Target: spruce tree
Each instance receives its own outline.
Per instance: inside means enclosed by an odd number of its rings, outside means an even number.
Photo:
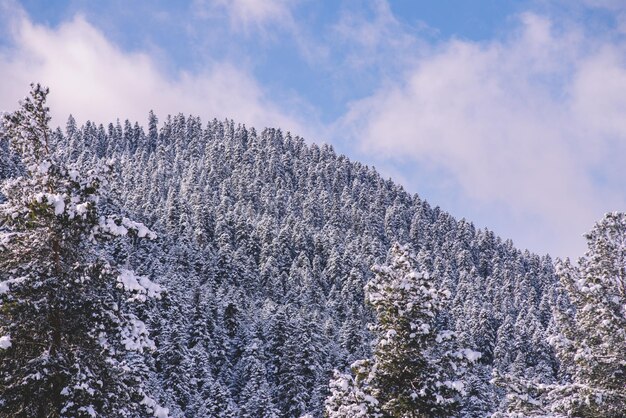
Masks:
[[[585,257],[580,258],[577,266],[567,260],[557,263],[557,271],[562,291],[567,297],[572,307],[557,305],[555,310],[556,330],[549,340],[553,347],[560,366],[561,381],[554,384],[524,380],[508,375],[496,375],[496,381],[508,389],[506,416],[546,416],[623,417],[626,410],[626,213],[608,213],[586,236],[588,243],[588,250]]]
[[[460,397],[466,393],[463,377],[471,362],[480,357],[480,353],[459,347],[455,333],[444,329],[440,319],[450,297],[449,291],[440,288],[435,280],[427,274],[415,271],[417,260],[408,247],[395,244],[391,249],[389,263],[383,266],[373,266],[375,277],[367,283],[365,289],[367,301],[375,311],[377,322],[370,327],[376,338],[373,359],[358,361],[353,364],[354,379],[339,374],[331,383],[331,395],[326,404],[326,412],[328,417],[346,417],[363,410],[363,416],[399,417],[432,417],[453,415]]]
[[[3,117],[4,135],[12,147],[20,156],[25,169],[22,175],[2,183],[3,202],[0,206],[0,417],[127,416],[149,413],[164,417],[168,413],[144,393],[141,351],[155,349],[145,324],[130,310],[130,305],[160,296],[162,288],[148,279],[116,266],[105,250],[106,245],[125,235],[154,238],[154,234],[142,224],[113,213],[108,197],[106,168],[94,168],[82,176],[75,168],[56,160],[52,154],[49,110],[45,105],[48,89],[32,84],[31,95],[22,102],[19,110]]]

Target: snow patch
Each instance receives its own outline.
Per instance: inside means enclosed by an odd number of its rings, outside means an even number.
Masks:
[[[83,203],[76,205],[76,212],[79,216],[83,216],[86,212],[87,213],[89,205],[89,202],[84,202],[86,203]]]
[[[129,229],[136,231],[139,238],[143,238],[146,237],[150,239],[156,239],[157,235],[142,223],[133,221],[125,217],[122,218],[120,226],[117,224],[114,218],[109,217],[107,218],[101,217],[99,221],[99,225],[102,230],[116,236],[123,236],[127,235]]]
[[[0,295],[6,293],[10,291],[9,285],[14,284],[19,284],[24,282],[28,280],[28,276],[22,276],[24,277],[13,278],[0,282]]]
[[[51,166],[51,162],[49,161],[45,161],[41,163],[40,163],[37,169],[41,174],[46,174]]]
[[[107,232],[115,236],[125,236],[128,231],[125,227],[121,225],[117,225],[117,224],[113,218],[107,218],[101,217],[99,221],[99,225],[103,231]]]
[[[153,282],[148,278],[144,276],[139,276],[130,270],[122,269],[118,278],[119,284],[127,291],[132,292],[136,292],[136,295],[130,298],[134,300],[145,301],[146,297],[160,299],[162,293],[165,289],[159,285]]]
[[[444,330],[437,334],[436,341],[437,343],[441,343],[443,341],[448,340],[454,337],[455,336],[455,332],[448,330]]]
[[[152,413],[154,417],[159,418],[169,418],[169,409],[162,407],[153,399],[145,395],[144,398],[141,402],[141,404],[147,406],[148,412]]]
[[[77,170],[73,169],[70,169],[68,173],[72,181],[76,181],[78,177],[79,173]]]
[[[127,326],[122,329],[121,336],[121,343],[125,346],[126,350],[143,352],[143,349],[146,348],[152,351],[156,349],[154,341],[150,339],[148,330],[144,322],[134,317],[128,321]]]
[[[45,197],[47,197],[48,204],[54,206],[55,211],[55,215],[60,215],[64,213],[65,209],[65,205],[64,196],[59,194],[49,194]]]
[[[147,237],[150,239],[156,239],[157,237],[155,233],[148,228],[142,223],[133,221],[125,217],[122,220],[122,224],[129,229],[133,229],[137,231],[138,238],[142,238]]]
[[[445,380],[444,385],[462,394],[466,393],[465,392],[464,390],[465,386],[462,381],[446,381]]]
[[[464,349],[460,351],[469,361],[474,362],[482,357],[482,353],[480,352],[469,349]]]
[[[12,346],[11,339],[10,335],[5,335],[1,337],[0,338],[0,349],[7,349],[11,347]]]
[[[90,417],[97,417],[97,414],[93,406],[91,405],[90,405],[86,407],[79,408],[79,410],[85,411]]]

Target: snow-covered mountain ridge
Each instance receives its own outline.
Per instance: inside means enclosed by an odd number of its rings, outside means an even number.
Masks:
[[[524,252],[486,230],[477,230],[470,222],[457,220],[377,174],[375,170],[336,154],[330,146],[307,145],[302,139],[273,128],[258,132],[230,121],[212,121],[205,125],[197,118],[180,115],[166,119],[159,131],[155,117],[151,114],[147,134],[136,124],[99,126],[89,123],[78,129],[70,119],[65,134],[58,134],[58,152],[66,158],[88,164],[94,160],[114,158],[120,162],[116,185],[122,205],[162,236],[157,249],[129,256],[156,280],[162,279],[170,290],[171,306],[153,318],[158,350],[155,379],[162,388],[163,402],[190,416],[201,416],[207,412],[232,410],[234,417],[256,408],[271,408],[280,416],[299,416],[308,412],[320,416],[332,369],[343,369],[370,352],[367,324],[373,317],[364,305],[363,286],[372,276],[371,266],[384,261],[391,244],[398,242],[413,246],[421,267],[453,291],[450,326],[460,332],[462,341],[485,354],[475,373],[474,395],[466,406],[480,416],[497,405],[498,392],[489,383],[492,367],[552,378],[555,364],[543,334],[550,321],[555,277],[551,259]],[[246,416],[265,416],[258,411]]]
[[[430,307],[420,329],[425,336],[434,327],[443,331],[430,335],[437,343],[454,337],[471,363],[464,380],[444,383],[464,396],[454,399],[456,415],[481,417],[505,411],[516,401],[503,381],[553,383],[563,378],[555,352],[555,326],[554,312],[566,312],[578,299],[568,300],[558,286],[552,258],[522,251],[487,230],[478,230],[467,220],[457,220],[369,168],[334,152],[331,146],[310,144],[278,129],[254,130],[230,121],[211,121],[204,126],[199,118],[180,115],[167,118],[159,129],[156,116],[150,112],[147,133],[136,123],[77,126],[71,116],[65,129],[51,132],[49,142],[51,159],[87,169],[105,161],[116,171],[109,175],[110,206],[122,210],[121,218],[100,219],[102,230],[135,229],[130,240],[105,242],[98,249],[112,265],[120,266],[119,288],[139,292],[127,301],[145,301],[146,296],[159,296],[161,302],[139,306],[134,313],[146,319],[151,355],[141,360],[132,356],[138,375],[145,377],[147,398],[138,403],[177,417],[284,417],[319,416],[332,414],[350,380],[332,373],[348,372],[352,366],[380,351],[384,325],[370,327],[385,311],[386,274],[400,284],[401,298],[410,290]],[[20,177],[25,167],[3,140],[0,155],[0,178]],[[422,294],[405,280],[420,283],[420,288],[437,287]],[[391,320],[403,311],[391,304]],[[11,339],[5,339],[2,350],[11,350]],[[361,392],[373,406],[377,401],[368,393]],[[405,311],[412,311],[416,305],[409,299]],[[397,332],[389,329],[385,338],[393,339]],[[64,216],[64,211],[54,207],[54,216]]]

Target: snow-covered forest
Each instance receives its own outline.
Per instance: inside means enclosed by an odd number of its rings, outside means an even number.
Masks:
[[[381,176],[374,169],[336,154],[331,146],[312,144],[279,129],[254,130],[231,121],[205,121],[181,114],[159,120],[151,111],[146,129],[130,121],[78,126],[71,115],[64,129],[50,129],[45,90],[37,85],[18,110],[3,117],[0,151],[0,417],[104,416],[209,417],[524,417],[531,416],[622,417],[626,408],[626,214],[608,213],[588,234],[589,253],[575,263],[532,254],[463,219],[459,220]]]

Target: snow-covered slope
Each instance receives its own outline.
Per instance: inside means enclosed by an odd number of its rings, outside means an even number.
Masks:
[[[409,244],[416,253],[420,269],[437,278],[452,294],[447,326],[459,332],[462,344],[483,353],[479,366],[474,368],[470,395],[461,409],[466,416],[482,416],[496,408],[503,394],[489,384],[492,369],[551,380],[556,366],[544,335],[551,318],[555,277],[551,259],[524,252],[486,230],[477,230],[470,222],[454,218],[363,165],[336,154],[330,146],[307,145],[302,139],[272,128],[259,132],[233,123],[214,120],[203,126],[199,119],[180,115],[166,120],[158,131],[156,118],[151,114],[147,133],[136,124],[99,126],[89,123],[79,129],[71,118],[65,132],[56,132],[57,153],[64,158],[89,164],[98,159],[116,158],[119,167],[114,187],[124,208],[159,234],[156,243],[110,249],[115,258],[169,289],[164,302],[152,312],[150,325],[157,348],[151,367],[154,398],[178,416],[298,417],[307,413],[320,417],[333,369],[344,370],[356,359],[367,357],[371,349],[367,325],[373,315],[364,304],[363,285],[372,277],[371,266],[384,261],[392,243]]]

